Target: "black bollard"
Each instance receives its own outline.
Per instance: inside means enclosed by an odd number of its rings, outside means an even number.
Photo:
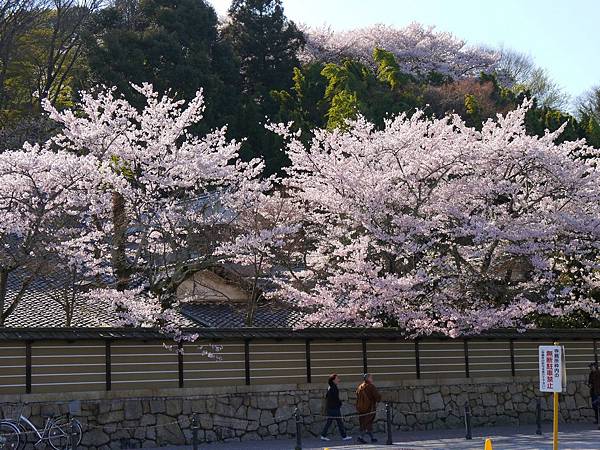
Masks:
[[[386,443],[387,445],[391,445],[393,444],[392,433],[392,419],[391,408],[389,403],[385,403],[386,413],[386,424],[387,438]]]
[[[295,450],[302,450],[301,431],[301,427],[299,413],[297,406],[294,411],[294,416],[296,427],[296,443]]]
[[[76,431],[76,427],[73,426],[73,417],[70,415],[68,415],[68,432],[70,445],[69,446],[70,450],[76,450],[78,437]]]
[[[465,402],[465,420],[466,434],[465,438],[468,440],[472,440],[471,421],[471,410],[470,406],[468,402]]]
[[[192,429],[192,442],[193,450],[198,450],[198,431],[199,427],[198,426],[198,422],[196,414],[194,413],[192,417],[191,425]]]
[[[537,397],[536,406],[536,434],[538,435],[542,435],[542,416],[541,399]]]

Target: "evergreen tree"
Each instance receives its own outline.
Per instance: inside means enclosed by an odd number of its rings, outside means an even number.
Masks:
[[[224,31],[224,35],[231,43],[236,53],[240,58],[244,92],[258,102],[268,100],[271,90],[290,88],[294,67],[299,66],[297,54],[304,44],[304,36],[294,23],[286,18],[281,0],[234,0],[229,10],[230,22]]]
[[[151,82],[157,91],[170,90],[180,98],[192,98],[198,89],[202,88],[207,106],[203,128],[211,128],[228,124],[235,126],[239,93],[239,69],[232,51],[228,44],[219,38],[217,16],[212,6],[202,0],[120,0],[114,7],[105,9],[97,16],[95,24],[97,31],[91,34],[88,44],[88,57],[92,72],[98,83],[115,86],[135,104],[137,95],[129,83]]]
[[[300,65],[297,54],[304,44],[304,35],[293,22],[286,18],[281,0],[234,0],[229,10],[230,20],[223,33],[225,38],[230,42],[240,61],[240,71],[242,78],[243,99],[240,112],[240,126],[237,130],[239,137],[243,136],[247,138],[242,153],[245,157],[261,156],[265,158],[268,172],[277,172],[288,162],[280,147],[281,140],[262,127],[266,117],[272,118],[277,114],[279,106],[271,94],[274,91],[289,89],[292,85],[293,70]]]

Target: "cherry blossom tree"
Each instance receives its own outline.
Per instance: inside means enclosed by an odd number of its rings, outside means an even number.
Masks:
[[[83,284],[91,283],[95,279],[102,276],[107,267],[102,258],[102,228],[97,226],[97,220],[108,213],[109,199],[100,188],[102,183],[109,178],[102,176],[108,168],[91,155],[80,156],[64,152],[53,152],[43,147],[26,145],[22,151],[7,151],[0,155],[0,327],[4,324],[7,317],[12,314],[27,291],[40,277],[58,279],[54,276],[59,274],[61,282],[68,278],[67,285],[54,286],[52,293],[60,296],[55,299],[66,309],[68,322],[74,305],[71,294]],[[8,295],[9,280],[14,290]]]
[[[218,253],[224,256],[229,261],[249,269],[247,288],[249,291],[245,325],[253,327],[255,316],[259,303],[268,296],[264,284],[270,283],[270,279],[278,273],[284,270],[293,275],[293,266],[289,264],[293,261],[298,248],[302,246],[303,242],[299,224],[302,213],[291,200],[276,189],[268,193],[257,191],[253,197],[244,199],[246,206],[234,208],[241,213],[232,225],[236,228],[231,239],[222,243],[218,249]]]
[[[484,124],[481,132],[469,127],[457,116],[429,120],[422,112],[387,120],[382,131],[362,118],[349,124],[349,130],[318,131],[308,146],[279,126],[280,133],[287,137],[287,151],[292,164],[285,182],[290,199],[304,212],[298,224],[307,240],[307,250],[289,257],[299,263],[293,275],[281,273],[277,280],[279,296],[297,304],[306,311],[306,324],[334,323],[361,326],[397,326],[414,334],[443,333],[453,336],[498,327],[530,327],[537,315],[565,315],[579,310],[598,318],[599,304],[593,299],[598,283],[598,244],[600,236],[600,184],[598,169],[588,161],[577,159],[572,155],[583,148],[598,157],[598,151],[587,147],[583,141],[554,143],[562,130],[539,137],[526,135],[524,123],[529,103]]]
[[[177,305],[175,295],[177,286],[190,273],[212,264],[224,257],[216,252],[219,243],[232,238],[233,224],[247,207],[251,207],[258,194],[270,188],[272,179],[261,179],[263,164],[259,159],[244,163],[238,159],[239,142],[226,140],[226,128],[218,129],[203,136],[194,135],[192,129],[201,120],[204,107],[201,91],[186,104],[167,95],[160,95],[148,84],[134,87],[146,103],[139,111],[111,89],[94,93],[84,92],[78,109],[59,111],[46,101],[45,106],[51,117],[62,125],[63,132],[51,140],[51,146],[73,153],[93,156],[111,167],[111,176],[102,187],[111,194],[110,234],[111,256],[115,285],[94,293],[98,298],[103,297],[120,308],[132,324],[160,323],[173,325]]]
[[[499,59],[499,54],[490,50],[468,47],[464,41],[459,39],[450,33],[436,31],[434,27],[426,27],[417,23],[413,23],[408,26],[400,29],[380,24],[368,27],[338,32],[325,28],[304,29],[307,41],[301,57],[304,62],[318,61],[331,62],[339,62],[345,58],[351,58],[374,67],[373,52],[376,47],[391,52],[395,57],[402,71],[420,77],[425,77],[434,72],[453,79],[477,75],[482,71],[493,72]]]

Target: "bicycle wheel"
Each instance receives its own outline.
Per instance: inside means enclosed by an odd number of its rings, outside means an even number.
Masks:
[[[68,434],[69,427],[68,426],[68,421],[66,417],[59,417],[53,421],[53,422],[50,426],[48,433],[48,441],[51,447],[56,450],[70,450],[72,447],[71,438]],[[80,445],[82,438],[82,428],[80,422],[74,419],[72,421],[73,427],[73,431],[76,441],[76,446]]]
[[[21,441],[19,428],[15,424],[8,422],[0,422],[0,450],[18,450],[20,446],[20,441]]]

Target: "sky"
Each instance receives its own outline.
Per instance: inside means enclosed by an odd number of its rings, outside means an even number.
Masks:
[[[448,31],[472,45],[503,46],[531,55],[539,66],[545,68],[553,79],[574,98],[595,85],[600,85],[600,0],[505,0],[492,2],[485,0],[283,0],[286,15],[295,22],[315,26],[327,25],[336,30],[348,29],[380,23],[401,27],[413,22],[434,26],[441,31]],[[221,16],[226,13],[231,0],[209,0]]]

